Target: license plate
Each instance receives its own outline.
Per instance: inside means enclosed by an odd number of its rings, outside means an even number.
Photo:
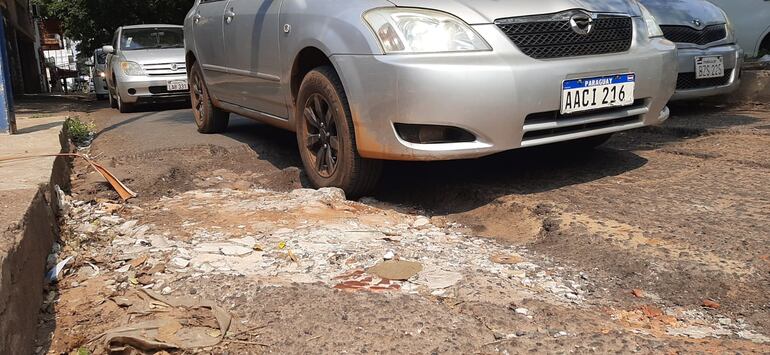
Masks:
[[[702,56],[695,58],[695,75],[696,79],[718,78],[724,76],[724,61],[722,56]]]
[[[170,91],[177,91],[188,90],[188,82],[185,80],[179,80],[177,81],[171,81],[167,82],[167,90]]]
[[[563,83],[561,105],[561,114],[567,114],[604,108],[633,105],[634,100],[635,74],[621,74],[609,76],[566,80]]]

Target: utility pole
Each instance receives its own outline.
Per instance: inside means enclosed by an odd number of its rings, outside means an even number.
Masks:
[[[16,133],[16,129],[15,114],[13,110],[12,87],[10,76],[9,65],[6,43],[7,39],[5,30],[6,20],[4,16],[0,15],[0,133],[8,133],[12,134]]]

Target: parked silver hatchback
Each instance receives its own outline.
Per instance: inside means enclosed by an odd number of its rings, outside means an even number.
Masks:
[[[679,71],[675,94],[673,100],[698,98],[731,93],[739,87],[741,70],[744,54],[736,39],[732,25],[726,14],[717,6],[705,0],[641,0],[658,21],[666,38],[676,43],[678,47],[678,63]]]
[[[341,186],[349,195],[359,196],[370,190],[377,181],[384,160],[441,160],[479,157],[516,148],[576,140],[582,145],[599,145],[615,132],[661,123],[670,115],[665,105],[674,91],[677,69],[675,44],[665,39],[653,16],[634,0],[554,0],[506,2],[494,0],[441,0],[437,1],[397,0],[310,1],[290,0],[197,0],[185,21],[185,44],[194,116],[200,132],[209,133],[225,130],[231,112],[295,131],[308,179],[316,186]]]
[[[113,39],[113,43],[102,48],[107,55],[106,77],[108,86],[108,95],[111,107],[117,108],[122,112],[129,112],[136,103],[150,103],[170,101],[183,101],[189,99],[189,94],[185,61],[183,26],[175,25],[151,24],[153,25],[142,25],[124,26],[117,29]]]

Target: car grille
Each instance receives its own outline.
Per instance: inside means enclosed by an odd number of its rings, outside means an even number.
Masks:
[[[697,89],[713,87],[723,86],[728,84],[731,76],[727,74],[721,77],[715,78],[700,79],[696,79],[695,73],[679,73],[677,80],[677,84],[676,86],[677,90]],[[726,72],[730,72],[727,69]]]
[[[144,63],[143,68],[146,74],[151,76],[178,75],[182,75],[186,74],[186,67],[184,62],[179,62],[175,63],[167,63],[145,64]]]
[[[570,24],[570,18],[579,12],[575,10],[553,15],[544,15],[499,19],[494,22],[520,50],[532,58],[543,59],[606,54],[624,52],[630,49],[633,37],[633,24],[631,17],[612,15],[598,15],[593,21],[593,30],[587,34],[580,34],[574,31]]]
[[[703,45],[725,39],[727,36],[726,26],[724,24],[708,26],[701,30],[696,29],[686,26],[660,26],[666,39],[678,43],[687,43],[699,45]]]
[[[636,99],[632,105],[623,107],[609,108],[567,115],[563,115],[558,111],[552,111],[530,114],[525,118],[524,125],[523,146],[527,146],[539,139],[555,137],[576,133],[626,125],[640,122],[641,115],[648,112],[647,99]]]

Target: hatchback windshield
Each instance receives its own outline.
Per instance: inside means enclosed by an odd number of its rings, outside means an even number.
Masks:
[[[121,45],[121,50],[134,50],[158,48],[183,48],[183,30],[180,28],[144,28],[140,29],[127,29],[122,32]]]

